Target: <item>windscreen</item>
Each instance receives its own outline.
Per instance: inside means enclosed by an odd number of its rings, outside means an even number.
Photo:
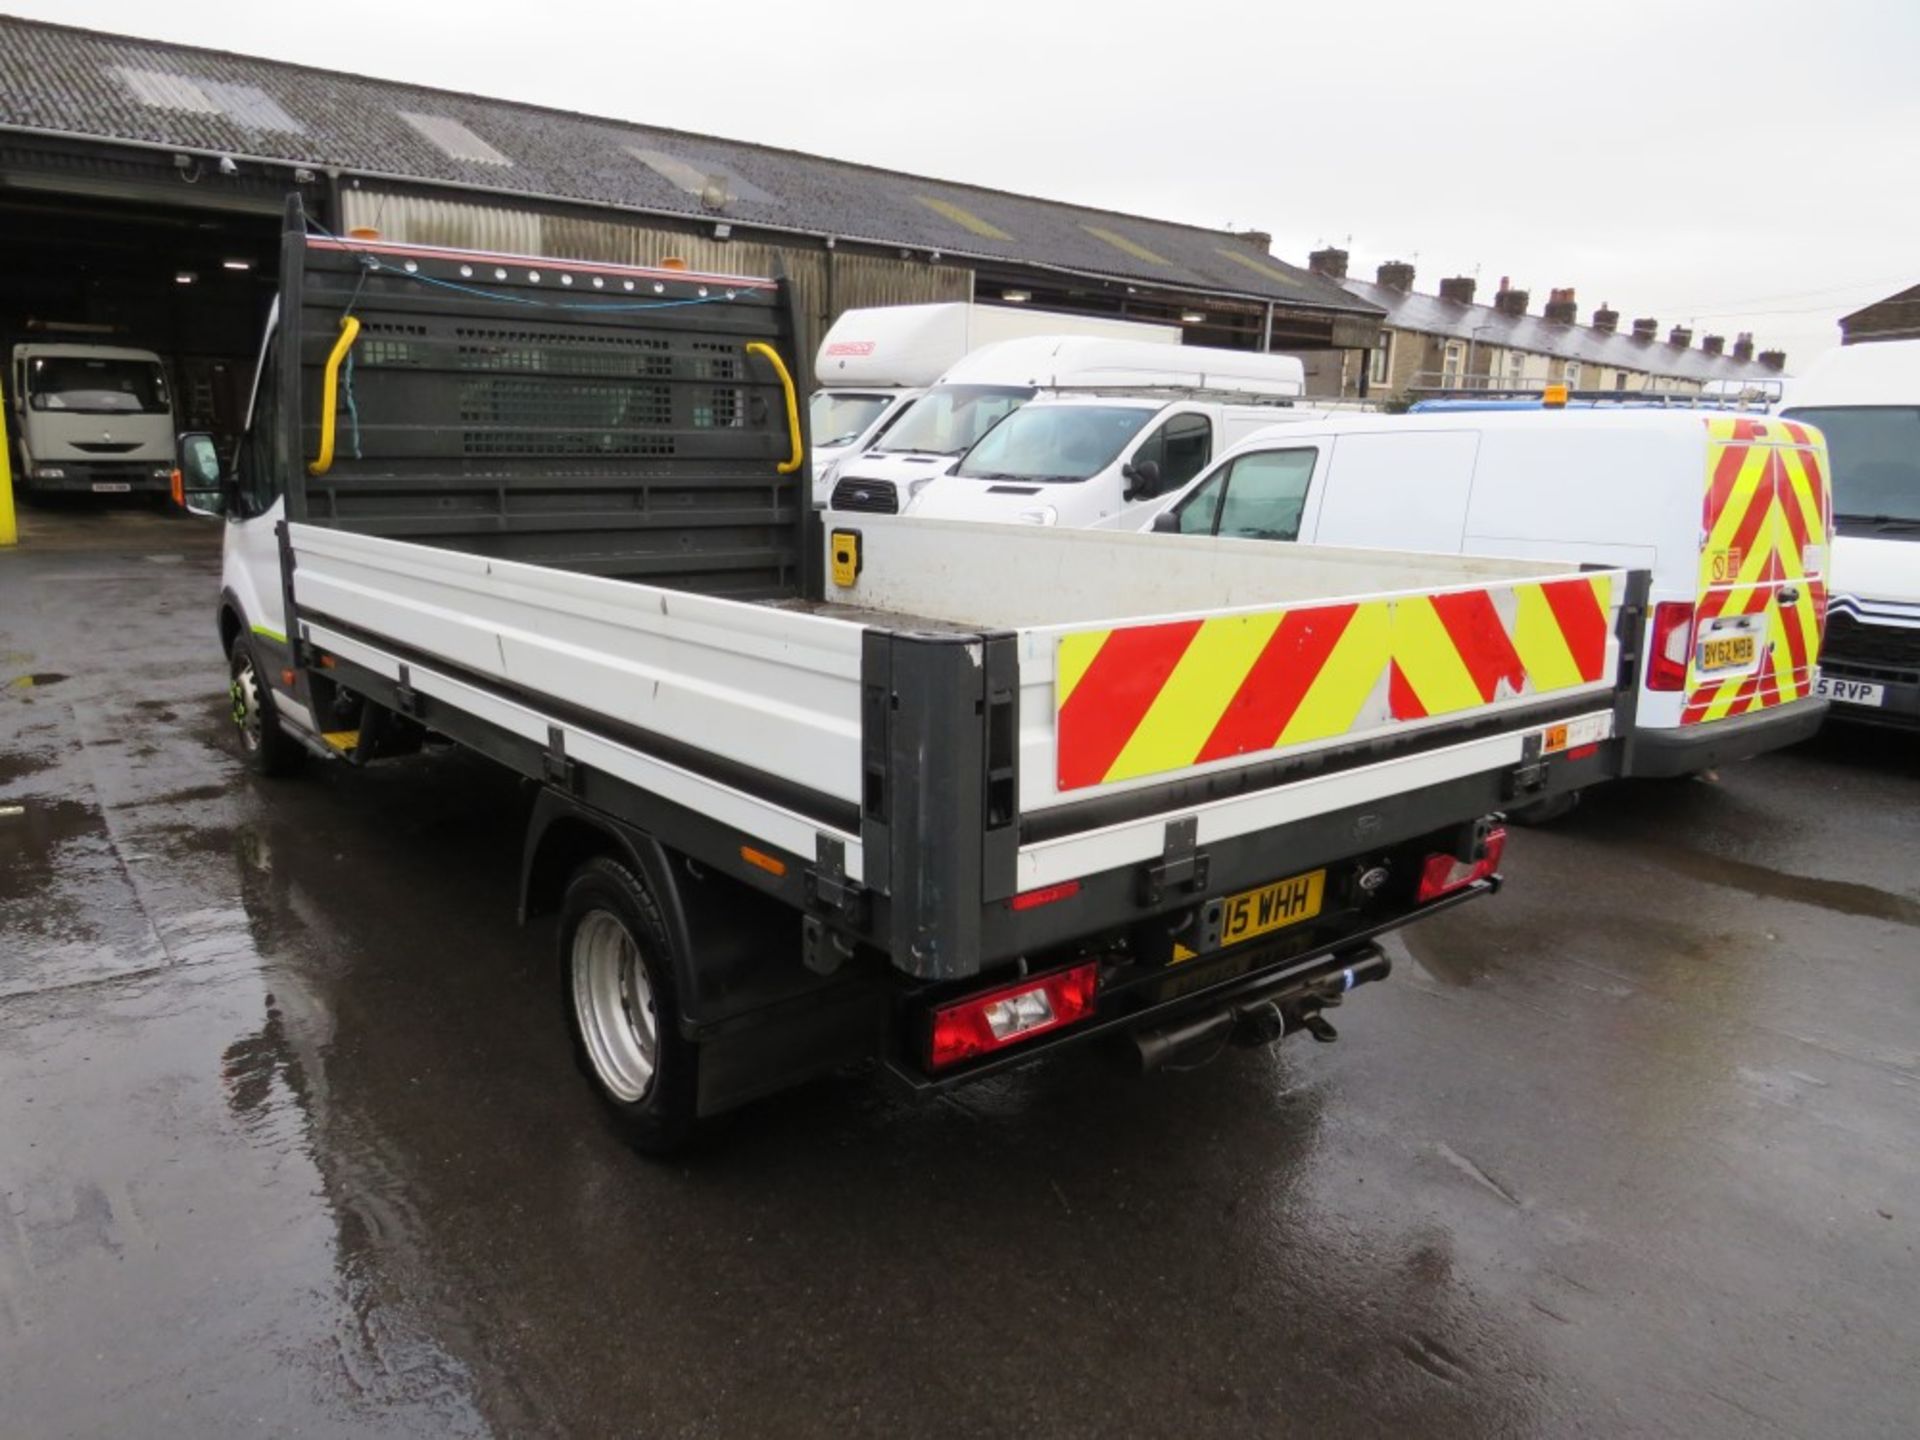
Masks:
[[[963,454],[1004,417],[1024,404],[1035,392],[1031,387],[1010,387],[957,385],[937,387],[919,398],[876,448],[888,452],[912,451],[953,455]]]
[[[1783,412],[1785,417],[1817,425],[1827,439],[1835,515],[1838,520],[1870,521],[1898,526],[1920,526],[1920,406],[1794,408]]]
[[[1079,405],[1042,405],[1024,407],[993,428],[975,445],[955,473],[965,478],[1053,483],[1081,481],[1106,469],[1156,412],[1152,408]]]
[[[98,414],[166,414],[170,408],[164,372],[157,362],[73,356],[38,356],[30,361],[27,378],[28,401],[32,410]]]
[[[810,430],[815,447],[830,448],[850,445],[862,435],[891,403],[891,397],[869,394],[857,394],[816,391],[810,399]]]

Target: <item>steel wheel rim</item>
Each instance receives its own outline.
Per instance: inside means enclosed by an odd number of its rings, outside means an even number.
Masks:
[[[250,751],[258,749],[261,743],[262,725],[257,675],[250,657],[243,654],[236,659],[230,688],[233,720],[240,733],[243,745]]]
[[[595,910],[586,915],[574,932],[571,953],[574,1004],[579,1027],[589,1059],[602,1086],[619,1101],[633,1103],[645,1098],[656,1072],[659,1052],[659,1021],[651,983],[638,946],[625,923],[609,911]]]

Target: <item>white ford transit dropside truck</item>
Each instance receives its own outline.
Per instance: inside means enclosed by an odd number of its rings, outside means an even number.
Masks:
[[[790,292],[776,281],[311,237],[290,202],[277,316],[266,339],[237,473],[223,474],[205,436],[182,440],[195,505],[225,511],[224,583],[217,610],[240,746],[257,771],[397,761],[434,732],[538,784],[523,855],[522,916],[554,913],[574,1041],[601,1096],[644,1149],[670,1147],[700,1118],[858,1057],[921,1092],[955,1085],[1057,1047],[1105,1035],[1147,1067],[1196,1047],[1333,1032],[1322,1011],[1387,969],[1377,936],[1497,886],[1503,805],[1557,793],[1611,767],[1631,710],[1643,578],[1624,569],[1402,555],[875,517],[829,530],[807,500],[803,414],[789,376],[800,342]],[[1437,687],[1459,645],[1435,618],[1460,606],[1513,625],[1523,663],[1482,693]],[[340,375],[355,356],[351,408]]]

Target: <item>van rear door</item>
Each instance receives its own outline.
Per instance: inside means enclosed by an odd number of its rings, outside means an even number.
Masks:
[[[1811,427],[1780,420],[1727,416],[1709,419],[1694,643],[1688,665],[1682,725],[1706,724],[1804,698],[1812,694],[1826,607],[1826,578],[1831,505],[1825,444]]]

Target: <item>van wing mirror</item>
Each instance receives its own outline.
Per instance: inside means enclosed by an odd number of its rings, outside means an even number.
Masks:
[[[1173,534],[1181,534],[1181,521],[1177,511],[1171,508],[1161,512],[1154,517],[1151,528],[1154,533]]]
[[[192,514],[218,518],[228,512],[230,486],[223,474],[216,444],[212,435],[205,433],[187,433],[178,436],[175,500]]]
[[[1138,461],[1123,467],[1122,476],[1129,482],[1125,494],[1126,499],[1131,500],[1152,497],[1160,493],[1162,476],[1161,468],[1157,462],[1149,459]]]

